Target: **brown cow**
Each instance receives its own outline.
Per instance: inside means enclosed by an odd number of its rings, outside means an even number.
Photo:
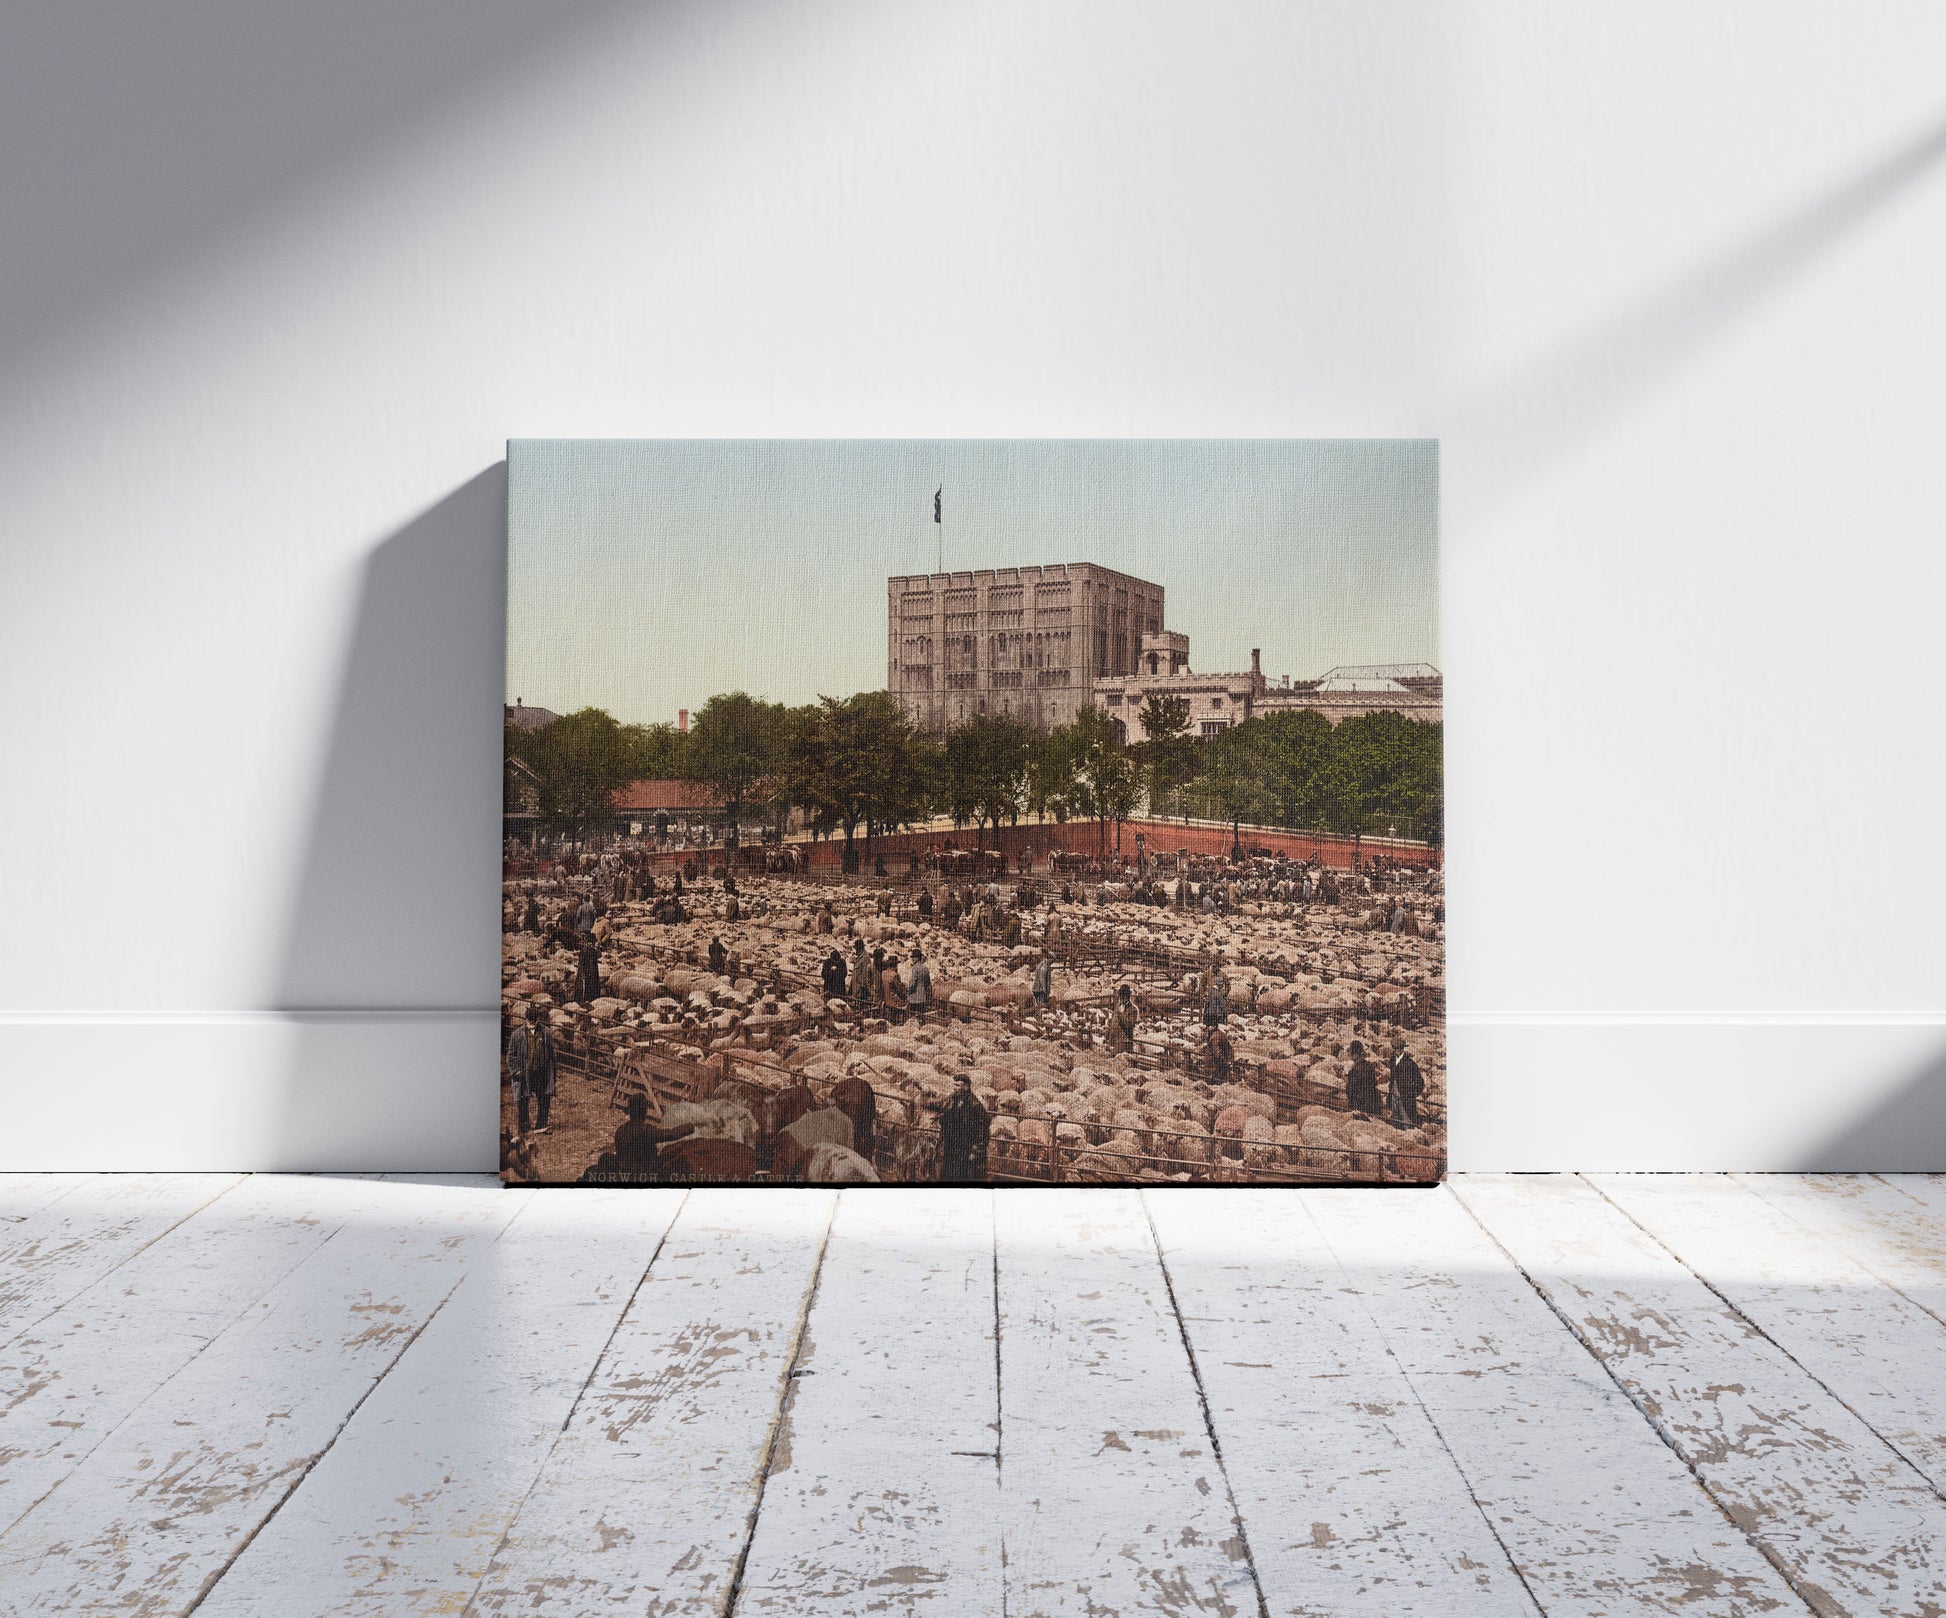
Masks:
[[[872,1161],[875,1151],[876,1099],[875,1092],[867,1081],[854,1074],[840,1079],[831,1087],[827,1104],[846,1113],[853,1125],[853,1149],[868,1162]]]
[[[815,1149],[821,1145],[841,1146],[849,1150],[853,1136],[852,1120],[840,1109],[831,1107],[808,1113],[777,1134],[773,1150],[772,1169],[777,1179],[800,1180]]]
[[[663,1148],[660,1154],[665,1179],[678,1182],[735,1182],[749,1180],[758,1169],[755,1148],[742,1142],[723,1138],[690,1136]]]

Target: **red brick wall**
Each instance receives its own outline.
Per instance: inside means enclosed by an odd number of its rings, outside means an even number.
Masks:
[[[1169,857],[1182,847],[1197,855],[1226,855],[1233,844],[1229,828],[1178,823],[1133,820],[1122,823],[1120,852],[1132,861],[1137,853],[1136,832],[1146,833],[1149,854]],[[1038,861],[1056,850],[1076,854],[1095,854],[1101,837],[1094,822],[1063,825],[1030,823],[988,832],[984,844],[1013,855],[1030,848]],[[1284,857],[1319,858],[1328,866],[1350,867],[1353,845],[1349,837],[1244,829],[1241,836],[1245,848],[1266,848]],[[895,872],[906,853],[951,843],[962,850],[975,847],[975,834],[970,827],[956,832],[931,832],[882,835],[874,839],[874,848]],[[1409,863],[1439,865],[1441,854],[1420,844],[1367,839],[1362,846],[1365,858],[1386,851]],[[842,862],[842,839],[810,845],[813,868],[837,868]],[[1115,827],[1107,828],[1108,850],[1115,852]]]
[[[1136,832],[1146,832],[1149,853],[1168,859],[1180,848],[1197,855],[1225,856],[1233,845],[1229,828],[1135,819],[1122,823],[1120,852],[1132,862],[1136,853]],[[1029,823],[988,832],[984,844],[1014,855],[1031,848],[1038,863],[1055,851],[1086,855],[1096,853],[1100,834],[1094,822],[1073,822],[1065,825]],[[1328,866],[1343,869],[1351,866],[1352,840],[1329,835],[1246,829],[1241,833],[1245,849],[1265,848],[1281,856],[1320,860]],[[896,875],[908,853],[947,845],[970,851],[975,845],[975,833],[970,829],[879,835],[872,846]],[[1368,838],[1362,845],[1365,858],[1388,852],[1406,863],[1439,866],[1442,854],[1421,844]],[[821,842],[793,844],[808,851],[812,869],[836,869],[842,865],[843,840],[835,837]],[[653,866],[663,868],[706,857],[703,850],[674,850],[650,855]],[[720,844],[705,852],[712,864],[722,861]],[[1111,824],[1107,831],[1108,850],[1115,851],[1115,829]],[[746,857],[760,856],[761,849],[753,844],[746,847]],[[857,839],[862,859],[863,834]]]

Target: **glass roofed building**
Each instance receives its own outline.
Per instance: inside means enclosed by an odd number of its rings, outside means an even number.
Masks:
[[[1147,739],[1139,714],[1150,696],[1175,696],[1187,703],[1190,734],[1209,736],[1268,712],[1313,710],[1334,723],[1371,712],[1392,711],[1421,721],[1438,722],[1443,718],[1443,679],[1438,668],[1426,663],[1339,666],[1312,680],[1296,680],[1286,676],[1274,682],[1262,674],[1260,656],[1253,651],[1250,669],[1231,673],[1196,673],[1189,666],[1188,637],[1179,633],[1144,638],[1136,672],[1094,680],[1094,697],[1130,744]]]

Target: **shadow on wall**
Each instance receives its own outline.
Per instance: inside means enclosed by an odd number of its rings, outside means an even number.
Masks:
[[[1946,1048],[1938,1049],[1923,1061],[1884,1102],[1852,1120],[1787,1166],[1797,1172],[1939,1172],[1946,1169]]]
[[[453,102],[578,41],[579,28],[625,11],[617,0],[427,0],[403,7],[388,0],[333,0],[329,5],[267,6],[259,0],[181,0],[166,6],[131,6],[115,0],[27,0],[7,7],[8,49],[0,57],[0,200],[8,222],[5,305],[0,312],[0,365],[94,317],[102,303],[219,251],[226,235],[348,168],[370,164]]]
[[[1894,204],[1908,196],[1946,161],[1946,119],[1933,121],[1899,146],[1788,210],[1758,231],[1599,321],[1580,335],[1477,397],[1457,399],[1446,413],[1448,443],[1482,449],[1466,496],[1475,515],[1490,512],[1599,434],[1613,420],[1707,354],[1714,345]],[[1464,465],[1465,455],[1447,457],[1447,468]]]
[[[283,1166],[358,1169],[486,1169],[494,1163],[497,1135],[493,1082],[497,1036],[502,689],[504,684],[506,467],[500,462],[472,478],[379,546],[368,561],[276,987],[276,1006],[293,1019],[292,1043],[275,1156]]]

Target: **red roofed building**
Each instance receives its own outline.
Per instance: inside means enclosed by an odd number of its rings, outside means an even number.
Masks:
[[[725,808],[714,791],[705,784],[681,779],[648,779],[634,781],[611,795],[617,818],[616,830],[624,836],[657,838],[673,837],[679,842],[716,843],[725,819]]]
[[[721,805],[714,791],[702,783],[679,779],[636,780],[612,794],[612,801],[618,814],[698,812],[709,813],[720,809]]]
[[[728,818],[724,803],[712,788],[702,783],[680,779],[640,779],[611,794],[619,832],[627,836],[660,838],[673,835],[682,842],[708,830],[703,840],[712,844],[721,839]],[[747,839],[768,818],[759,804],[770,783],[760,782],[742,808],[743,835]],[[802,812],[794,812],[790,818],[792,827],[802,824]]]

